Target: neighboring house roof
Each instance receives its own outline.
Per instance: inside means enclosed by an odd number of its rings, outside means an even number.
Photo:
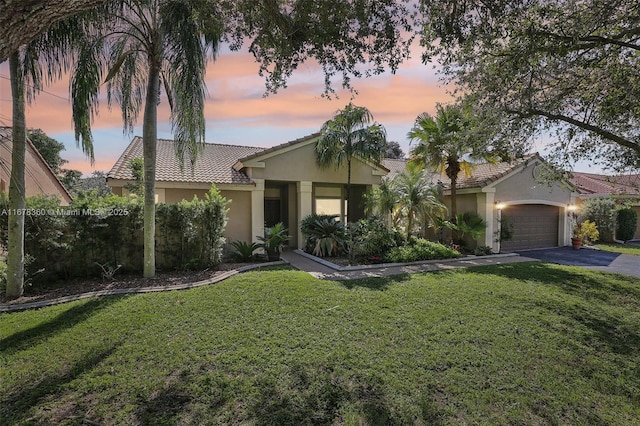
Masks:
[[[543,161],[539,154],[536,153],[527,155],[523,158],[516,159],[510,162],[488,163],[481,163],[474,166],[471,176],[467,176],[463,173],[460,174],[457,183],[457,189],[482,187],[486,186],[509,174],[519,167],[535,159]],[[382,163],[386,167],[391,171],[386,178],[391,178],[405,170],[408,160],[404,159],[384,159]],[[451,184],[450,179],[443,173],[434,172],[431,177],[431,182],[436,183],[441,182],[445,188],[449,188]]]
[[[25,191],[27,197],[38,195],[51,195],[59,197],[64,205],[71,203],[72,197],[44,159],[32,142],[27,137],[27,143],[25,155]],[[12,141],[12,127],[0,127],[0,175],[7,184],[7,191],[11,173]]]
[[[238,184],[251,184],[252,182],[246,174],[232,168],[238,159],[262,152],[266,148],[206,143],[202,151],[197,158],[193,167],[189,159],[185,159],[182,170],[176,157],[174,140],[158,139],[157,144],[156,171],[156,180],[168,182],[215,183]],[[108,174],[108,178],[114,179],[133,180],[133,175],[129,165],[131,160],[135,158],[143,158],[142,137],[135,137],[117,161]]]
[[[578,172],[574,172],[571,181],[578,190],[580,194],[587,196],[631,195],[635,196],[640,195],[640,174],[613,176]]]

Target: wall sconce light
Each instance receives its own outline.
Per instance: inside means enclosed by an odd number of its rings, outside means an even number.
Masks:
[[[506,207],[505,203],[499,202],[501,201],[496,201],[495,203],[496,209],[501,210],[502,210]]]
[[[574,204],[568,204],[567,207],[567,215],[572,218],[575,219],[577,218],[577,206]]]

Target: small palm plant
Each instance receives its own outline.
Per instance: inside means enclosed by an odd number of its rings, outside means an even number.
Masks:
[[[263,236],[257,236],[257,238],[260,242],[259,247],[263,248],[267,254],[268,260],[273,261],[279,260],[280,256],[285,244],[289,238],[288,231],[281,221],[272,227],[265,227]]]
[[[235,260],[239,262],[249,262],[255,260],[256,256],[255,251],[261,247],[261,245],[255,242],[249,243],[242,241],[235,241],[231,243],[236,251],[229,254]]]

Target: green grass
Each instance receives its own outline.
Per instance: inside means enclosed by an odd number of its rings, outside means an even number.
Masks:
[[[640,256],[640,245],[635,245],[625,244],[627,245],[619,244],[615,244],[599,243],[594,246],[602,250],[619,253],[631,255]]]
[[[217,285],[187,291],[94,299],[33,311],[0,315],[0,424],[155,424],[253,424],[257,425],[340,424],[637,424],[640,420],[640,286],[631,278],[535,262],[340,283],[316,280],[305,273],[283,270],[242,274]]]

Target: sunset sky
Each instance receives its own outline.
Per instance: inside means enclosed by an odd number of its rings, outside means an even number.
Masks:
[[[250,54],[224,50],[208,68],[206,77],[209,97],[205,107],[206,142],[269,147],[302,137],[319,130],[322,124],[351,100],[352,93],[338,92],[339,98],[330,100],[321,97],[325,80],[321,70],[313,64],[304,65],[295,72],[287,88],[264,98],[264,79],[258,75],[258,65]],[[398,141],[405,152],[409,151],[409,141],[405,138],[417,115],[425,111],[433,113],[437,102],[445,103],[452,100],[441,83],[432,64],[426,65],[421,62],[419,47],[415,47],[413,58],[402,64],[395,76],[389,73],[352,81],[359,93],[353,97],[354,104],[367,107],[373,114],[376,121],[385,126],[389,141]],[[70,162],[66,167],[80,170],[87,175],[94,170],[109,171],[134,135],[141,135],[141,126],[137,127],[132,135],[123,134],[119,105],[114,105],[112,112],[107,108],[106,93],[102,93],[99,115],[93,125],[95,164],[92,166],[82,150],[77,148],[74,139],[67,79],[63,79],[46,89],[27,110],[27,127],[39,128],[52,137],[65,144],[66,149],[61,156]],[[8,63],[0,64],[0,125],[11,125],[11,98]],[[163,99],[159,111],[159,137],[172,138],[167,102]]]

